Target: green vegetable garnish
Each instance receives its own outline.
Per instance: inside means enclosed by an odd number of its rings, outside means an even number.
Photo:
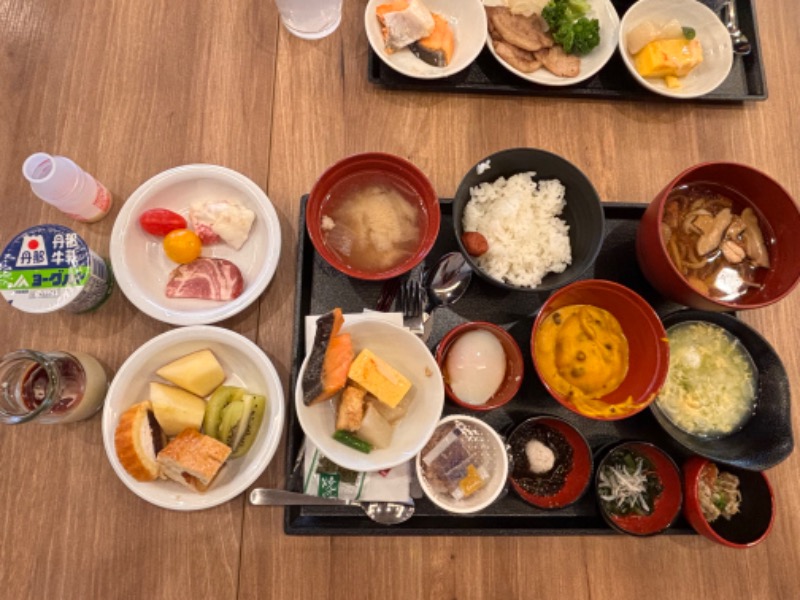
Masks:
[[[370,443],[360,439],[348,431],[342,430],[338,430],[333,433],[333,438],[349,447],[366,454],[370,453],[373,447]]]
[[[590,8],[587,0],[552,0],[542,11],[542,16],[545,20],[556,43],[560,44],[567,54],[585,55],[595,48],[600,42],[599,31],[599,21],[595,19],[589,19],[584,16]]]
[[[684,36],[687,40],[691,40],[695,38],[696,36],[696,32],[694,28],[688,27],[682,27],[682,31]]]

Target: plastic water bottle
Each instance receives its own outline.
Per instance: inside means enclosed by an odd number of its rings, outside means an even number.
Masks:
[[[35,153],[26,159],[22,169],[24,177],[28,180],[35,195],[58,209],[77,221],[91,223],[102,219],[110,210],[112,203],[111,195],[103,185],[68,158],[61,156],[54,156],[44,153]]]

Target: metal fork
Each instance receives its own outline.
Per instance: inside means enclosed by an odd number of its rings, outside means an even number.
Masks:
[[[403,315],[403,321],[405,326],[413,333],[420,335],[424,332],[423,311],[426,295],[422,282],[422,269],[414,269],[401,285],[398,298]]]

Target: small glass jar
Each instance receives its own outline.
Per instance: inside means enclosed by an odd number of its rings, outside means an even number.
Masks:
[[[4,355],[0,361],[0,423],[16,424],[34,421],[45,424],[67,423],[90,418],[101,408],[108,388],[108,379],[105,368],[94,358],[81,352],[42,352],[31,350],[20,350]]]

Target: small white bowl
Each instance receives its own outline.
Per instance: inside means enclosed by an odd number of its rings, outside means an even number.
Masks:
[[[280,256],[281,238],[280,226],[274,207],[264,192],[252,181],[236,171],[215,165],[194,164],[177,167],[158,174],[140,186],[125,202],[114,224],[111,239],[110,256],[114,275],[123,293],[138,309],[157,320],[175,325],[194,325],[214,323],[237,314],[258,298],[273,277]],[[167,258],[162,245],[163,238],[148,234],[140,227],[138,219],[145,210],[164,207],[187,218],[191,201],[209,197],[234,197],[256,213],[248,241],[238,251],[222,243],[203,247],[201,256],[228,259],[239,268],[245,281],[244,290],[238,298],[225,302],[196,299],[171,299],[166,296],[165,291],[170,274],[178,265]]]
[[[425,5],[433,12],[440,14],[449,22],[455,36],[455,48],[451,63],[445,67],[437,67],[429,65],[417,57],[407,48],[391,54],[386,52],[379,22],[376,15],[376,8],[390,0],[369,0],[365,12],[365,28],[370,45],[381,60],[391,68],[406,76],[421,79],[438,79],[453,75],[463,70],[475,60],[483,48],[487,27],[486,14],[481,0],[425,0]]]
[[[444,402],[444,385],[438,365],[425,344],[415,335],[405,329],[386,322],[367,320],[348,325],[346,318],[341,333],[350,333],[356,355],[364,348],[368,348],[411,381],[412,387],[408,393],[411,400],[408,414],[395,425],[392,441],[388,448],[373,450],[368,454],[357,451],[333,439],[335,428],[335,399],[308,406],[304,405],[301,381],[308,362],[308,355],[304,361],[299,372],[295,390],[295,405],[299,422],[304,432],[326,457],[337,464],[351,470],[368,472],[391,468],[413,459],[430,437],[442,413]]]
[[[489,462],[494,463],[489,469],[489,479],[484,486],[468,497],[460,500],[455,499],[432,489],[423,472],[421,461],[422,457],[421,453],[416,456],[416,473],[424,494],[436,505],[449,513],[464,514],[475,513],[487,507],[497,499],[505,488],[508,479],[509,461],[505,443],[498,433],[489,425],[477,418],[465,415],[455,414],[444,418],[435,426],[435,431],[451,422],[458,421],[466,425],[467,429],[477,430],[485,435],[485,439],[483,451],[492,455]]]
[[[717,15],[707,7],[696,0],[638,0],[623,16],[619,31],[619,49],[626,67],[633,77],[644,87],[659,95],[680,99],[688,99],[702,96],[714,90],[727,78],[733,63],[733,52],[731,38],[725,26]],[[643,22],[652,21],[657,24],[665,23],[675,18],[685,27],[692,27],[696,32],[696,38],[702,45],[704,58],[702,63],[681,79],[682,88],[668,88],[663,78],[645,78],[638,74],[635,68],[632,55],[628,52],[626,39],[629,32]]]
[[[549,72],[543,67],[532,73],[524,73],[511,66],[496,53],[487,29],[485,35],[487,47],[500,64],[514,74],[526,80],[537,84],[556,87],[572,85],[586,80],[593,76],[603,68],[613,55],[618,43],[619,35],[620,20],[611,0],[589,0],[591,11],[587,14],[587,18],[597,18],[599,22],[600,34],[600,44],[586,55],[581,57],[581,66],[579,75],[575,77],[559,77]]]
[[[182,511],[206,509],[227,502],[246,490],[267,468],[277,448],[282,432],[285,414],[283,390],[279,377],[270,360],[259,347],[245,337],[226,329],[208,326],[194,326],[171,330],[152,339],[136,350],[119,369],[108,391],[102,417],[102,434],[106,453],[113,469],[124,484],[139,497],[159,507]],[[206,493],[198,493],[169,480],[139,482],[129,475],[121,465],[115,451],[114,436],[121,414],[133,404],[147,400],[149,383],[153,381],[162,381],[155,373],[156,369],[181,356],[207,348],[214,353],[228,376],[224,384],[239,386],[267,397],[267,410],[257,437],[249,451],[242,457],[229,460]]]

